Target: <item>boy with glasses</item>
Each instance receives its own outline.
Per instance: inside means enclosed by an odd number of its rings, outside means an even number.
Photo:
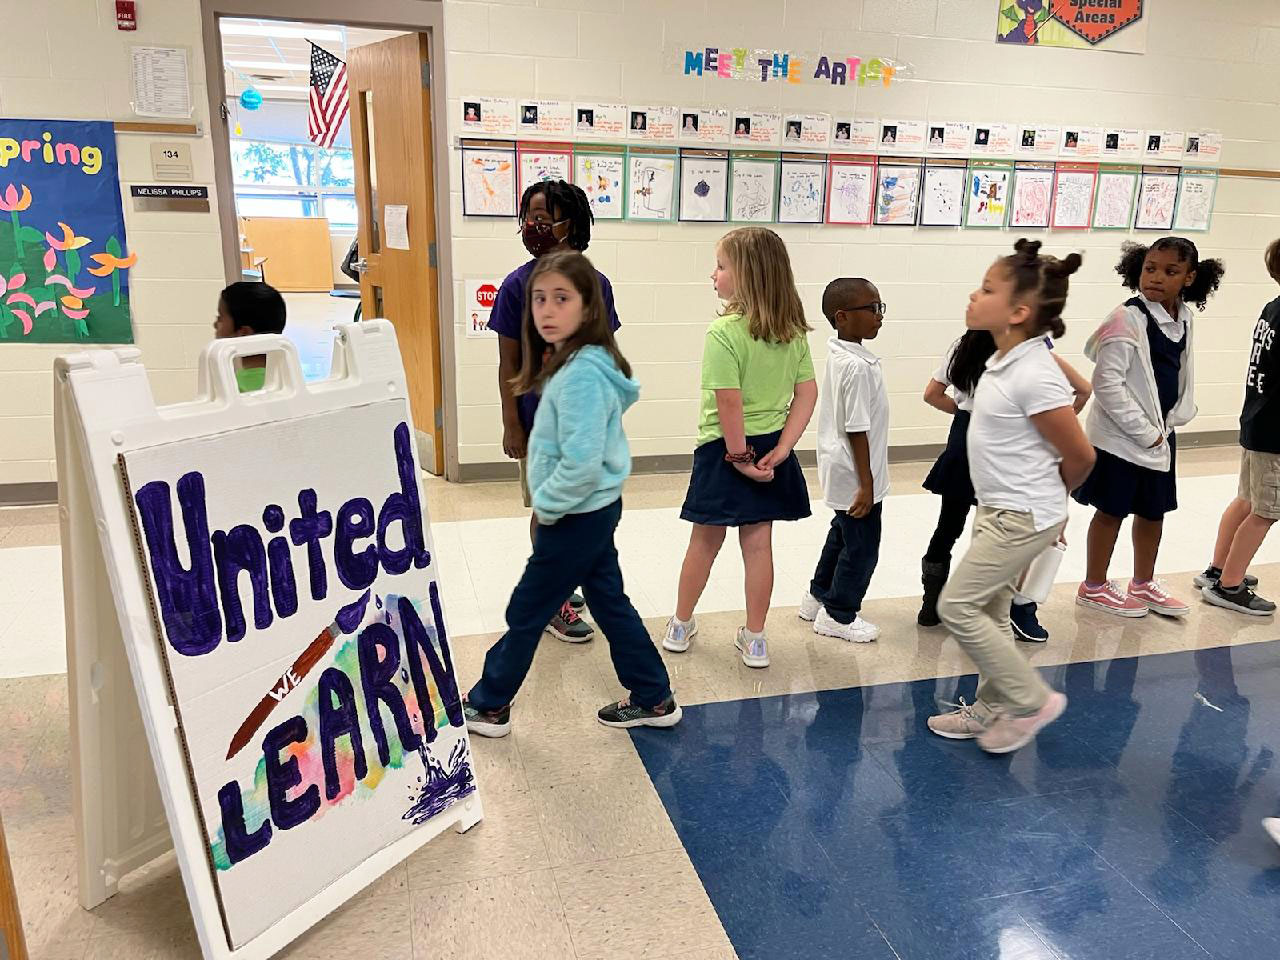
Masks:
[[[826,370],[820,391],[817,451],[820,480],[827,505],[835,514],[808,592],[802,598],[799,616],[814,623],[815,633],[857,643],[873,642],[879,635],[879,628],[860,617],[860,610],[880,553],[882,502],[888,491],[888,398],[880,359],[862,344],[878,335],[887,308],[874,284],[862,278],[843,278],[832,281],[823,293],[822,310],[837,335],[829,340]]]

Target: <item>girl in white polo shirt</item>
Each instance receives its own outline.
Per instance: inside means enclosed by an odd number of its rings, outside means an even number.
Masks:
[[[1008,613],[1017,578],[1036,556],[1056,542],[1067,519],[1067,493],[1087,477],[1095,454],[1076,419],[1071,388],[1043,339],[1045,333],[1059,338],[1065,331],[1061,316],[1068,290],[1068,277],[1080,267],[1081,257],[1074,253],[1062,260],[1039,254],[1040,242],[1020,238],[1012,255],[998,259],[987,271],[979,288],[971,294],[965,320],[969,330],[989,330],[997,346],[975,391],[968,440],[969,468],[978,503],[969,550],[949,578],[938,604],[940,619],[977,665],[982,676],[975,703],[929,719],[930,730],[949,739],[975,739],[990,753],[1011,753],[1027,743],[1066,708],[1066,696],[1051,690],[1011,639]]]

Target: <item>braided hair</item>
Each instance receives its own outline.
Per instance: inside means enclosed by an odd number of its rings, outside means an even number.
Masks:
[[[1199,310],[1204,310],[1208,300],[1217,290],[1226,269],[1220,259],[1200,260],[1198,249],[1192,240],[1183,237],[1169,236],[1157,240],[1149,246],[1131,242],[1122,245],[1122,255],[1115,268],[1125,286],[1132,291],[1139,291],[1142,270],[1147,254],[1153,251],[1171,250],[1177,253],[1180,261],[1188,264],[1189,271],[1195,271],[1195,278],[1181,293],[1181,299],[1185,302],[1195,304]]]
[[[590,202],[581,187],[562,180],[548,180],[535,183],[526,188],[522,196],[518,214],[522,223],[527,217],[531,201],[537,195],[545,196],[548,211],[555,220],[569,220],[570,228],[566,241],[571,248],[578,251],[586,250],[589,245],[592,225],[595,221]]]
[[[1038,253],[1042,245],[1039,241],[1022,238],[1014,244],[1015,253],[1001,258],[1013,281],[1013,297],[1030,301],[1035,310],[1027,326],[1028,338],[1049,333],[1055,340],[1065,334],[1065,326],[1061,318],[1068,292],[1068,278],[1078,270],[1082,263],[1082,255],[1072,252],[1062,259]]]

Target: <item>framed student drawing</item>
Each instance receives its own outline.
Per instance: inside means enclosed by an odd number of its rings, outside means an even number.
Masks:
[[[574,154],[574,183],[581,187],[588,198],[594,216],[597,220],[620,219],[624,216],[623,202],[626,165],[625,156],[620,153],[607,154],[603,153],[579,152]]]
[[[877,167],[877,187],[873,222],[878,225],[913,226],[917,223],[922,172],[920,164],[882,163]]]
[[[746,223],[773,223],[776,217],[779,164],[776,160],[735,157],[731,159],[730,182],[730,221]]]
[[[677,158],[673,155],[629,152],[627,163],[627,219],[665,221],[673,219],[675,210],[677,175]]]
[[[976,161],[968,168],[965,219],[965,226],[971,228],[998,228],[1004,226],[1008,215],[1010,186],[1013,172],[1011,166]]]
[[[463,172],[463,215],[468,216],[501,217],[515,217],[517,213],[516,186],[516,154],[514,150],[489,148],[469,148],[464,146],[461,152]]]
[[[1049,227],[1053,194],[1054,172],[1052,165],[1024,166],[1015,167],[1012,192],[1011,211],[1009,221],[1011,227],[1023,229],[1044,229]]]
[[[1179,231],[1200,232],[1209,230],[1217,179],[1217,175],[1211,171],[1204,171],[1184,169],[1179,179],[1178,192],[1174,221],[1174,229]]]
[[[1151,230],[1168,230],[1172,229],[1178,190],[1178,174],[1171,172],[1144,172],[1142,176],[1134,225],[1134,229]]]
[[[518,148],[519,180],[518,195],[522,197],[529,186],[542,181],[561,180],[571,182],[572,178],[573,157],[570,148],[556,149],[548,149],[538,146],[530,149]]]
[[[920,205],[920,226],[961,226],[963,218],[966,175],[966,167],[958,165],[938,165],[931,163],[925,167]]]
[[[820,161],[796,160],[784,158],[781,163],[778,223],[821,223],[823,219],[825,175],[825,163]]]
[[[826,222],[830,224],[867,225],[871,223],[873,202],[875,190],[875,164],[871,162],[840,162],[832,161],[829,166],[828,177]]]
[[[1136,169],[1112,169],[1099,172],[1091,228],[1102,230],[1128,230],[1133,222],[1134,200],[1138,183],[1138,173]]]
[[[1056,170],[1051,226],[1056,229],[1087,229],[1090,223],[1096,182],[1098,174],[1097,165],[1060,163]]]
[[[727,155],[711,156],[697,152],[691,153],[685,152],[680,157],[680,184],[679,219],[683,221],[706,222],[726,222],[729,186],[729,161]]]

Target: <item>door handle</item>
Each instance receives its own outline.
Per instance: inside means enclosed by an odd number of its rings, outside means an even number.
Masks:
[[[367,259],[362,257],[356,260],[352,263],[352,267],[359,273],[364,273],[369,269],[369,265]]]

